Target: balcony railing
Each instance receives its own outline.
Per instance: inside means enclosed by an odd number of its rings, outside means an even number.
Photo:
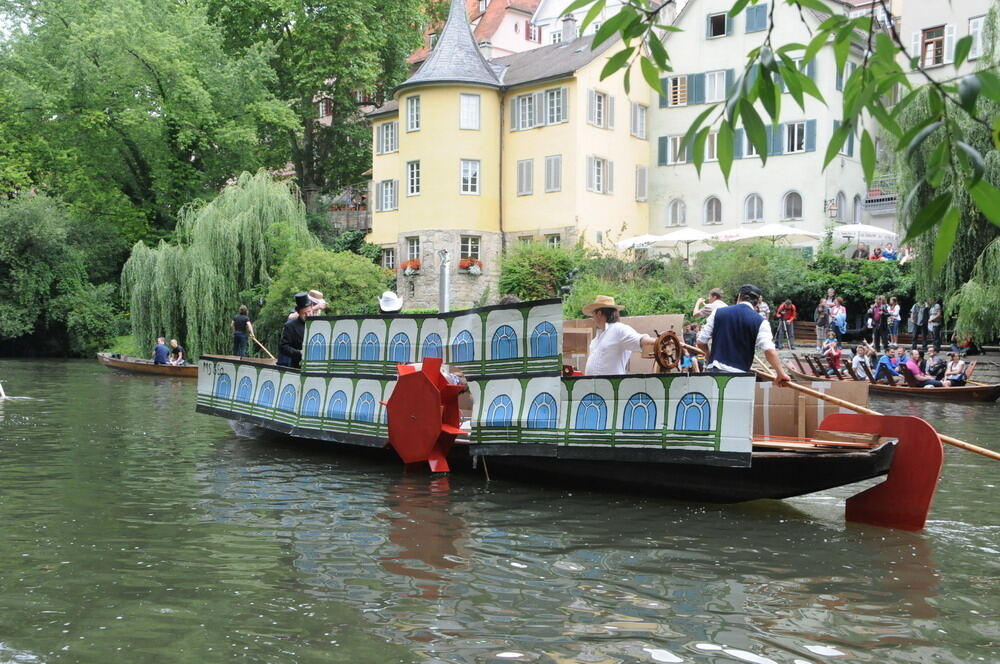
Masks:
[[[874,215],[895,213],[898,201],[897,177],[893,176],[879,176],[874,179],[864,199],[864,208]]]
[[[329,199],[328,217],[333,228],[340,231],[355,230],[370,231],[372,227],[371,213],[367,204],[370,197],[370,182],[366,181],[347,186],[338,194]]]
[[[350,230],[361,230],[366,232],[370,232],[372,227],[371,212],[367,209],[332,209],[328,212],[330,222],[333,228],[341,231]]]

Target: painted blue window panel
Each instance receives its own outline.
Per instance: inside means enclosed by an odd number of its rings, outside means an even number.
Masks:
[[[406,363],[410,362],[410,354],[411,346],[409,338],[405,333],[397,333],[391,340],[389,346],[389,361],[400,363]]]
[[[513,415],[513,404],[511,398],[507,395],[502,394],[496,397],[491,403],[487,411],[486,424],[489,426],[502,426],[507,427],[511,426]]]
[[[268,407],[268,408],[272,406],[274,402],[275,389],[272,381],[269,380],[264,382],[260,389],[257,402],[258,406]]]
[[[648,394],[642,393],[638,393],[630,397],[625,407],[623,428],[627,430],[647,430],[656,429],[656,419],[657,413],[656,404]]]
[[[541,393],[535,397],[530,406],[528,416],[527,427],[535,429],[555,429],[557,424],[557,405],[555,399],[549,393]]]
[[[492,359],[513,359],[519,357],[518,342],[516,333],[512,327],[508,325],[501,325],[493,335],[491,348],[492,352]]]
[[[347,420],[348,400],[345,392],[341,390],[337,390],[329,399],[327,411],[327,417],[337,420]]]
[[[351,341],[350,336],[346,333],[340,333],[337,337],[334,343],[333,352],[333,360],[351,360]]]
[[[555,326],[548,322],[542,322],[535,327],[530,337],[531,357],[546,357],[558,354],[558,343]]]
[[[281,410],[289,412],[295,412],[297,392],[296,388],[292,385],[286,385],[283,389],[279,398],[278,407]]]
[[[228,399],[230,396],[232,388],[230,375],[226,374],[220,374],[217,379],[215,395],[217,398]]]
[[[373,395],[369,392],[363,392],[358,398],[355,410],[355,419],[359,421],[370,422],[375,422],[375,400]]]
[[[245,377],[241,379],[238,385],[236,396],[236,400],[243,403],[250,403],[252,399],[253,388],[253,384],[250,378],[245,376]]]
[[[581,400],[577,410],[576,423],[575,429],[594,430],[606,430],[607,426],[607,408],[605,400],[599,395],[595,393],[589,393]]]
[[[706,397],[702,393],[693,392],[684,395],[677,405],[674,430],[705,431],[711,430],[711,407]]]
[[[442,347],[442,338],[436,333],[432,333],[425,337],[422,348],[421,356],[424,358],[432,357],[443,358]]]
[[[307,346],[306,357],[306,361],[322,361],[326,359],[326,340],[324,335],[317,333],[312,336],[309,341]]]
[[[360,359],[364,361],[380,361],[380,344],[377,336],[373,333],[368,333],[363,339],[361,348]]]
[[[467,330],[463,330],[455,338],[452,345],[452,362],[467,362],[474,361],[475,357],[475,343],[473,337]]]
[[[321,398],[319,392],[314,389],[310,389],[304,396],[302,407],[302,415],[310,417],[320,417]]]

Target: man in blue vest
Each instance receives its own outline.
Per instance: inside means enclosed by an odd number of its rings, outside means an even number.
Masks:
[[[756,306],[763,294],[757,287],[748,284],[740,287],[737,304],[716,309],[708,319],[697,337],[697,344],[708,356],[707,370],[731,373],[745,373],[751,370],[755,349],[763,350],[776,375],[774,382],[779,386],[786,386],[790,381],[775,348],[769,323],[758,314]]]

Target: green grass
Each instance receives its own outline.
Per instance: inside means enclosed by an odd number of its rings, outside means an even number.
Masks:
[[[123,355],[145,358],[151,354],[151,347],[146,349],[140,348],[136,343],[135,338],[131,335],[116,336],[110,347],[106,348],[103,352],[116,353]]]

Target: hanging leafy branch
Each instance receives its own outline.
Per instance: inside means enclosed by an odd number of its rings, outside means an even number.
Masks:
[[[895,144],[895,150],[908,160],[931,135],[943,136],[918,180],[908,191],[901,209],[907,242],[933,229],[937,230],[933,259],[934,270],[940,269],[954,243],[961,217],[958,203],[952,191],[938,191],[945,179],[958,182],[989,221],[1000,226],[1000,189],[983,177],[986,163],[983,154],[969,143],[959,118],[967,118],[991,131],[994,150],[1000,146],[1000,118],[987,118],[977,115],[977,103],[981,96],[1000,103],[1000,79],[994,67],[952,80],[935,80],[921,65],[919,54],[908,53],[893,25],[883,32],[874,19],[876,8],[892,16],[885,0],[873,6],[871,14],[852,18],[836,12],[825,0],[772,0],[764,43],[748,52],[743,69],[727,92],[724,102],[708,105],[689,127],[681,144],[699,171],[705,159],[705,147],[710,132],[718,130],[718,166],[728,183],[734,157],[732,140],[741,127],[764,164],[768,157],[768,133],[760,109],[777,125],[785,90],[803,111],[807,96],[825,104],[826,100],[807,72],[809,64],[828,46],[833,49],[837,70],[844,73],[841,119],[826,148],[824,168],[834,159],[852,134],[860,133],[861,159],[866,180],[871,186],[876,166],[875,140],[865,125],[866,115],[875,119]],[[621,9],[598,28],[592,43],[593,49],[612,38],[621,38],[621,49],[611,55],[601,75],[605,78],[624,68],[626,92],[630,86],[630,73],[636,60],[645,82],[661,95],[665,95],[659,76],[674,69],[664,38],[681,28],[660,21],[661,13],[676,1],[625,0]],[[775,12],[779,5],[794,8],[805,25],[805,12],[816,12],[820,19],[807,43],[774,44]],[[926,86],[929,90],[927,113],[913,126],[904,130],[897,120]],[[566,14],[589,7],[580,30],[594,22],[606,6],[606,0],[576,0],[565,9]],[[956,69],[966,61],[973,45],[971,35],[956,42],[954,60]],[[729,20],[765,0],[734,0],[726,15]],[[863,65],[848,74],[845,70],[851,50],[857,46],[864,50]],[[923,185],[938,193],[925,205],[916,205],[917,193]],[[916,87],[908,76],[917,71],[927,83]],[[893,103],[898,89],[904,91],[898,102]]]

